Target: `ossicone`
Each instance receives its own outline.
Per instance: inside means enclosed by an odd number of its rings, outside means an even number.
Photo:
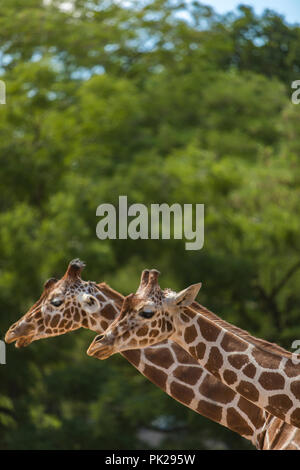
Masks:
[[[137,291],[144,289],[147,285],[148,283],[150,270],[148,269],[144,269],[146,270],[143,270],[141,275],[140,282],[139,286]]]
[[[80,276],[80,275],[85,266],[85,263],[79,259],[78,258],[73,260],[69,263],[69,264],[68,268],[64,277],[73,278],[81,277]]]
[[[158,283],[158,278],[160,274],[159,270],[153,269],[151,271],[150,269],[148,285],[150,285],[152,287]]]

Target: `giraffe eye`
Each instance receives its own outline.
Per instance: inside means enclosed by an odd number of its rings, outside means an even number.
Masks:
[[[51,304],[56,307],[60,306],[63,302],[63,300],[62,299],[54,298],[55,299],[51,300]]]
[[[150,311],[142,311],[138,314],[142,317],[147,319],[151,318],[154,314],[154,312]]]

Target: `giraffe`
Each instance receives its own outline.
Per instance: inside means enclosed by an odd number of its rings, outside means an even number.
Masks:
[[[147,378],[173,398],[198,413],[234,431],[253,443],[257,449],[282,449],[295,450],[300,448],[300,430],[284,422],[249,402],[210,374],[184,350],[174,342],[168,339],[162,343],[143,349],[126,351],[121,354]],[[104,283],[98,284],[80,279],[84,263],[77,259],[70,262],[65,275],[59,280],[52,278],[45,283],[43,292],[40,298],[21,319],[10,327],[5,338],[8,343],[15,342],[17,347],[23,347],[37,340],[66,333],[82,327],[90,329],[98,333],[103,333],[119,314],[124,297]],[[147,284],[150,270],[144,270],[141,280],[140,289]],[[203,307],[194,302],[194,309],[201,311]],[[243,331],[237,328],[238,333]],[[235,410],[234,416],[231,410]]]
[[[294,426],[300,428],[300,362],[296,365],[292,354],[277,345],[253,338],[246,332],[237,335],[236,330],[216,316],[210,318],[202,311],[197,313],[192,304],[202,284],[195,284],[178,293],[167,289],[162,291],[158,283],[158,270],[151,270],[147,284],[125,298],[120,315],[103,335],[97,336],[91,344],[87,352],[91,356],[97,354],[98,359],[106,359],[116,352],[150,346],[170,338],[184,349],[216,378],[252,403]]]

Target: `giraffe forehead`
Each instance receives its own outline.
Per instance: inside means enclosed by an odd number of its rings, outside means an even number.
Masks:
[[[162,301],[163,297],[163,293],[160,288],[157,288],[153,290],[150,295],[150,299],[154,302],[158,302]]]
[[[157,296],[159,297],[153,297],[140,305],[139,306],[138,310],[142,309],[146,312],[160,312],[166,309],[171,303],[170,299],[168,299],[161,295]]]
[[[59,298],[64,297],[69,294],[68,293],[66,290],[61,287],[56,289],[55,289],[52,291],[47,299],[45,299],[45,301],[50,300],[50,301],[54,299],[55,298]]]
[[[86,285],[79,284],[73,283],[75,284],[63,284],[57,287],[50,293],[50,297],[52,298],[57,297],[63,297],[61,296],[67,297],[71,297],[81,292],[88,292],[88,286]]]
[[[142,307],[145,312],[152,312],[156,309],[157,305],[153,301],[149,301],[145,303],[144,304]]]
[[[147,298],[142,298],[140,303],[137,303],[138,307],[152,308],[152,310],[162,305],[163,301],[163,296],[161,292],[153,292],[146,297]]]

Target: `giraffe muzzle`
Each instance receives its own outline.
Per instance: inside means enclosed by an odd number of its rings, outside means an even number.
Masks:
[[[5,341],[9,344],[13,342],[16,342],[16,346],[17,348],[26,346],[32,342],[34,330],[35,330],[34,326],[24,322],[24,323],[11,327],[7,332],[5,336]]]
[[[98,335],[93,341],[89,347],[86,353],[90,356],[96,357],[99,359],[105,359],[112,355],[114,351],[114,339],[113,335],[109,334],[105,335]]]
[[[88,349],[87,354],[92,357],[102,360],[109,358],[114,352],[113,348],[112,347],[108,347],[104,346],[103,347],[93,350],[91,350],[91,348]]]

